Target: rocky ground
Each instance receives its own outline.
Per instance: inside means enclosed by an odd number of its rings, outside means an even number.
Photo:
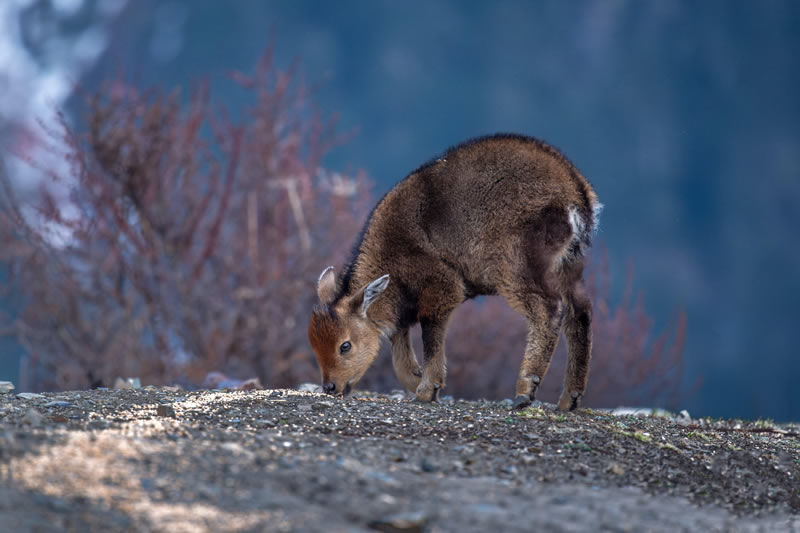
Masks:
[[[412,403],[402,395],[359,394],[341,400],[303,391],[195,391],[147,387],[127,390],[102,390],[31,395],[0,394],[0,524],[9,531],[286,531],[319,532],[402,531],[420,532],[555,531],[800,531],[800,428],[795,425],[698,420],[681,417],[619,415],[586,409],[564,414],[546,405],[513,412],[505,402],[444,402],[430,406]]]

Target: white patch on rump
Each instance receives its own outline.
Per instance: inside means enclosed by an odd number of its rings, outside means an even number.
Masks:
[[[573,239],[581,237],[585,230],[584,223],[575,206],[570,206],[568,210],[568,214],[569,222],[572,228]]]
[[[596,233],[599,225],[599,218],[604,206],[602,203],[595,201],[592,206],[592,231]]]
[[[558,268],[563,267],[564,263],[569,262],[574,259],[576,255],[580,256],[583,252],[585,236],[585,224],[583,219],[575,206],[570,206],[567,211],[568,217],[568,221],[571,227],[572,233],[571,237],[565,244],[562,250],[555,256],[555,266]],[[577,253],[573,247],[573,243],[577,243]]]

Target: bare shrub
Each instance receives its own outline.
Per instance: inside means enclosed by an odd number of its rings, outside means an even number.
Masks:
[[[251,98],[239,125],[223,112],[211,113],[207,90],[200,89],[185,100],[177,90],[167,95],[156,89],[142,93],[118,81],[108,84],[88,101],[85,131],[76,132],[63,121],[59,132],[69,149],[65,156],[74,178],[68,206],[57,202],[43,187],[31,211],[16,201],[7,178],[2,178],[4,204],[0,210],[0,261],[9,264],[10,286],[21,292],[21,314],[6,328],[24,345],[31,362],[31,386],[38,389],[71,389],[111,384],[116,376],[139,376],[144,383],[184,382],[198,385],[210,370],[240,377],[257,376],[270,385],[290,385],[316,377],[315,363],[306,339],[305,320],[315,298],[313,282],[325,260],[341,261],[368,207],[366,180],[323,172],[320,158],[336,141],[335,120],[322,120],[309,101],[309,91],[291,71],[278,70],[268,53],[252,77],[237,73],[232,77]]]

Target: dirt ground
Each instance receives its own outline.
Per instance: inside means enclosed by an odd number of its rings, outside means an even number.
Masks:
[[[800,426],[757,422],[694,420],[685,417],[625,416],[585,409],[564,414],[546,405],[512,412],[507,403],[447,401],[432,405],[412,404],[404,394],[382,395],[362,393],[341,400],[301,391],[195,391],[147,387],[139,389],[51,393],[24,398],[10,394],[0,396],[0,523],[7,531],[270,531],[327,532],[400,531],[415,532],[624,531],[800,531]]]

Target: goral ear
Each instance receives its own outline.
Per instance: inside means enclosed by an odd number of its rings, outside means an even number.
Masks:
[[[366,317],[367,310],[374,301],[384,292],[388,285],[390,280],[389,275],[385,274],[371,282],[365,287],[360,295],[361,301],[361,309],[360,309],[362,316]]]
[[[318,279],[317,288],[317,292],[320,302],[324,305],[328,305],[334,300],[336,291],[336,280],[333,266],[328,266],[321,274]]]

